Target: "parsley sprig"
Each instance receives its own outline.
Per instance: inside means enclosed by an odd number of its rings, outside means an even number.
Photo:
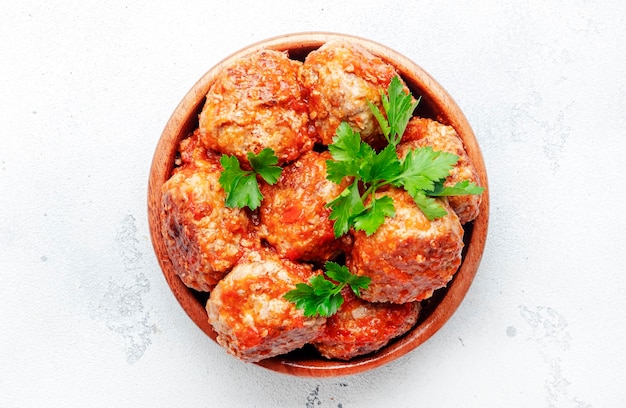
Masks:
[[[400,143],[402,136],[411,117],[421,98],[414,100],[411,94],[405,93],[404,88],[398,76],[392,78],[386,94],[383,89],[380,90],[381,100],[386,116],[386,118],[376,105],[368,101],[368,106],[377,120],[386,139],[389,144],[396,146]]]
[[[259,207],[263,196],[260,191],[258,182],[257,175],[264,179],[269,184],[275,184],[280,176],[282,169],[278,164],[278,159],[275,155],[273,150],[269,148],[265,148],[257,155],[251,152],[247,153],[248,160],[252,170],[243,170],[237,157],[225,154],[221,156],[220,162],[224,169],[220,176],[219,181],[223,188],[226,194],[226,198],[225,205],[230,208],[240,208],[247,207],[253,210]]]
[[[339,184],[347,177],[354,179],[338,196],[326,205],[332,209],[329,218],[334,221],[334,235],[338,237],[348,232],[351,227],[371,235],[381,226],[386,217],[395,217],[395,209],[392,198],[385,195],[376,197],[375,193],[381,188],[387,185],[404,188],[413,198],[418,207],[422,210],[427,218],[431,220],[445,216],[447,212],[433,197],[452,195],[479,194],[484,190],[473,182],[465,181],[458,183],[451,187],[444,187],[443,183],[458,160],[458,156],[447,152],[435,151],[430,147],[424,147],[411,150],[402,160],[398,157],[396,149],[419,101],[414,99],[410,93],[406,93],[399,77],[394,77],[390,83],[386,94],[381,89],[381,97],[384,114],[373,104],[369,101],[369,107],[376,118],[388,143],[379,153],[361,139],[360,134],[352,129],[345,121],[337,129],[332,143],[328,147],[333,159],[327,161],[327,179]]]
[[[369,277],[355,275],[350,273],[347,267],[328,260],[325,264],[326,274],[332,281],[328,280],[322,274],[316,275],[309,280],[309,284],[303,283],[296,284],[296,288],[286,293],[284,298],[295,304],[297,308],[301,309],[306,317],[323,316],[327,317],[336,313],[344,301],[341,291],[347,284],[356,295],[360,296],[360,289],[367,289],[371,280]]]

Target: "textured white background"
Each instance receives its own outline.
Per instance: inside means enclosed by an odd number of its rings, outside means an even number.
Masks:
[[[53,1],[4,1],[0,7],[0,407],[9,407],[409,407],[537,407],[596,408],[626,406],[626,238],[626,160],[626,3],[620,0],[489,1],[459,2],[421,1],[394,2],[317,0],[313,1]],[[385,44],[411,58],[437,79],[459,103],[476,132],[488,168],[492,202],[489,237],[480,270],[462,306],[440,332],[412,353],[382,368],[361,375],[321,380],[289,377],[236,361],[201,333],[180,308],[161,275],[149,238],[146,211],[147,174],[156,143],[171,112],[194,82],[220,59],[253,42],[281,34],[315,30],[355,34]]]

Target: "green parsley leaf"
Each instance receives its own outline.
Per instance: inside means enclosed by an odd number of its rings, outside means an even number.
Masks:
[[[304,310],[305,316],[311,316],[316,314],[316,305],[309,300],[314,297],[315,297],[314,288],[311,286],[304,283],[297,283],[296,288],[284,294],[284,298],[289,301],[295,304],[298,309]]]
[[[353,218],[353,222],[355,230],[361,230],[365,232],[367,236],[372,235],[384,222],[386,217],[395,217],[395,208],[392,199],[388,196],[384,196],[377,198],[371,195],[371,200],[367,208]]]
[[[361,166],[362,170],[360,173],[361,178],[364,183],[372,183],[396,178],[402,173],[402,167],[397,155],[395,148],[391,145],[389,145],[379,153],[373,153],[372,156],[366,165]]]
[[[404,87],[399,77],[396,76],[391,79],[386,95],[382,88],[380,91],[382,104],[386,114],[387,120],[376,106],[371,103],[368,104],[379,124],[388,143],[395,147],[399,143],[409,121],[412,116],[414,111],[418,104],[419,100],[414,101],[412,95],[405,92]]]
[[[319,314],[323,316],[331,316],[336,313],[344,301],[343,296],[339,293],[333,293],[327,297],[327,301],[323,302],[320,302],[320,306],[318,306]]]
[[[433,189],[436,182],[447,177],[458,160],[458,156],[445,152],[435,151],[429,146],[416,149],[410,150],[405,157],[402,163],[402,171],[399,177],[392,183],[396,186],[403,186],[411,195],[415,195],[420,190],[428,191]]]
[[[260,191],[258,183],[254,175],[246,175],[248,176],[243,176],[236,179],[231,193],[227,195],[226,202],[226,206],[230,208],[236,208],[234,207],[242,208],[246,206],[253,210],[259,207],[261,200],[263,197]]]
[[[367,289],[371,280],[371,278],[364,276],[353,275],[345,265],[340,265],[332,261],[328,261],[325,263],[326,275],[330,278],[338,282],[344,282],[348,284],[354,293],[358,296],[360,296],[360,289]]]
[[[425,146],[411,151],[411,156],[409,160],[405,159],[403,169],[403,178],[409,178],[418,175],[424,176],[430,180],[435,181],[446,178],[460,157],[451,153],[440,151],[435,151],[429,146]]]
[[[371,160],[375,155],[375,151],[366,143],[362,141],[359,133],[354,131],[346,122],[342,122],[338,128],[333,139],[333,143],[328,146],[332,159],[327,161],[327,179],[340,185],[344,177],[353,177],[360,176],[371,164]]]
[[[241,169],[240,164],[238,160],[235,156],[222,155],[220,159],[220,163],[224,169],[220,176],[219,181],[227,195],[232,192],[233,188],[237,183],[240,178],[247,174]]]
[[[309,284],[301,283],[296,284],[296,288],[284,294],[285,299],[295,304],[296,308],[303,310],[304,315],[308,317],[321,316],[327,317],[335,314],[344,302],[341,291],[347,284],[358,297],[361,289],[367,289],[371,280],[369,277],[359,276],[351,274],[346,266],[329,261],[325,263],[326,275],[334,281],[327,280],[323,275],[317,275],[309,279]],[[338,282],[337,284],[332,281]]]
[[[326,274],[328,277],[338,282],[349,282],[353,276],[357,276],[351,274],[348,269],[345,265],[341,265],[335,262],[331,261],[327,261],[325,264]]]
[[[355,161],[360,158],[359,155],[362,141],[359,133],[354,131],[347,122],[341,122],[337,129],[333,138],[333,143],[328,148],[334,160],[340,162],[348,162]]]
[[[243,170],[240,165],[239,161],[235,156],[225,155],[221,155],[220,162],[224,169],[220,176],[219,181],[226,194],[225,205],[230,208],[240,208],[247,207],[253,210],[259,207],[263,196],[258,185],[257,175],[261,176],[268,184],[275,184],[283,169],[275,164],[279,162],[272,149],[266,148],[261,151],[258,155],[248,152],[248,159],[253,170]]]
[[[257,155],[251,152],[247,154],[249,162],[254,171],[262,177],[268,184],[272,185],[276,183],[282,172],[282,168],[277,165],[278,159],[273,150],[269,148],[265,148]]]
[[[362,212],[365,208],[359,190],[359,183],[357,178],[350,186],[345,188],[339,196],[326,205],[332,209],[329,219],[330,219],[335,221],[333,226],[335,236],[338,237],[348,232],[353,216]]]
[[[387,119],[377,106],[372,103],[368,100],[368,106],[370,110],[379,124],[382,132],[388,142],[390,141],[389,136],[391,132],[391,129],[387,120]]]
[[[333,143],[328,146],[332,159],[327,161],[327,179],[339,184],[347,177],[354,177],[353,183],[326,205],[333,210],[328,218],[334,221],[334,233],[337,238],[352,229],[364,231],[368,235],[373,234],[387,218],[396,216],[392,198],[386,196],[375,198],[376,191],[387,185],[405,189],[413,198],[416,204],[430,220],[445,216],[448,212],[432,197],[482,193],[483,189],[474,183],[465,181],[452,186],[443,186],[444,182],[459,159],[458,156],[447,152],[435,151],[430,147],[417,148],[408,152],[402,160],[398,157],[396,149],[420,99],[414,100],[411,94],[407,94],[399,77],[393,77],[386,92],[381,89],[381,103],[385,113],[368,100],[369,107],[379,124],[388,143],[386,147],[378,152],[362,140],[359,133],[355,131],[346,123],[342,122],[333,138]]]
[[[484,191],[484,188],[479,186],[475,183],[468,180],[464,180],[459,182],[452,186],[444,186],[442,181],[437,182],[432,190],[427,192],[428,195],[434,197],[467,195],[480,194]]]
[[[419,191],[414,194],[411,194],[415,202],[427,218],[431,221],[446,216],[447,212],[434,198],[428,197],[423,191]]]

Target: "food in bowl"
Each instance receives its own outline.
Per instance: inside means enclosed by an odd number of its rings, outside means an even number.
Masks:
[[[314,348],[323,356],[328,359],[347,360],[379,350],[392,339],[402,335],[412,328],[417,321],[421,307],[420,302],[410,302],[398,304],[387,302],[369,302],[357,297],[349,288],[343,288],[342,293],[345,300],[337,313],[327,318],[323,332],[312,341]]]
[[[296,349],[315,350],[321,360],[363,361],[362,355],[374,355],[418,325],[421,311],[433,312],[433,292],[446,286],[463,260],[464,226],[469,226],[471,235],[476,211],[461,219],[448,198],[433,198],[447,214],[443,221],[423,216],[403,186],[386,186],[363,200],[365,206],[384,197],[392,198],[397,213],[387,217],[377,231],[364,230],[351,223],[346,232],[337,234],[337,221],[330,203],[353,185],[365,185],[365,181],[348,177],[330,181],[327,165],[336,160],[333,150],[339,127],[346,125],[378,153],[385,149],[386,140],[376,110],[385,114],[384,94],[393,78],[400,78],[401,88],[408,95],[409,88],[393,65],[355,43],[330,40],[295,55],[262,47],[218,67],[205,94],[207,98],[198,109],[199,122],[178,140],[176,164],[161,186],[160,215],[161,238],[176,276],[195,293],[207,293],[194,298],[206,303],[207,319],[218,343],[242,360],[267,364],[276,356],[287,362]],[[473,175],[471,157],[447,150],[447,144],[464,147],[454,128],[438,121],[445,116],[417,115],[406,123],[405,142],[394,146],[399,162],[413,149],[426,146],[455,154],[469,171],[455,169],[441,185],[454,185],[453,173]],[[332,314],[308,313],[285,295],[300,285],[307,285],[319,277],[340,289],[341,303]],[[259,202],[233,205],[231,184],[223,179],[234,161],[240,174],[258,183]],[[370,279],[369,286],[355,290],[349,285],[339,286],[325,267],[330,259],[352,274]],[[269,149],[274,160],[263,170],[281,169],[273,182],[267,181],[256,165]],[[428,138],[439,140],[442,132],[459,143],[446,141],[438,149]],[[456,207],[477,210],[481,205],[480,194],[473,195],[479,199]],[[483,185],[478,177],[467,177],[460,180]],[[435,132],[420,122],[427,119],[433,121]],[[412,279],[396,279],[397,271]],[[246,181],[246,190],[254,186]],[[390,285],[396,289],[380,290]]]
[[[302,68],[302,82],[309,91],[309,113],[317,134],[323,144],[330,145],[336,130],[341,122],[346,122],[361,135],[362,139],[371,145],[379,146],[382,141],[382,133],[379,125],[368,106],[368,101],[381,108],[380,88],[386,89],[392,78],[398,74],[395,68],[361,47],[343,41],[331,41],[308,54]]]
[[[293,351],[318,338],[324,329],[326,318],[319,316],[307,317],[283,296],[298,283],[305,282],[316,273],[310,265],[282,259],[270,250],[260,250],[248,253],[240,261],[214,288],[206,305],[209,320],[218,335],[216,340],[232,354],[245,361],[252,362]]]
[[[309,133],[309,118],[303,86],[299,80],[301,62],[291,59],[284,53],[271,50],[264,50],[236,61],[225,69],[208,92],[204,106],[199,118],[200,137],[205,145],[223,153],[235,155],[241,162],[246,163],[248,151],[256,153],[265,148],[272,148],[280,164],[293,161],[303,153],[312,149],[314,142],[314,134]]]
[[[252,221],[243,209],[225,207],[225,194],[219,183],[219,178],[222,170],[217,153],[209,150],[201,144],[196,135],[182,141],[180,145],[180,165],[176,167],[171,178],[162,186],[162,230],[169,257],[177,273],[186,286],[198,291],[210,291],[225,274],[233,268],[242,255],[258,241],[252,232]]]
[[[339,195],[348,183],[335,184],[326,178],[326,162],[332,158],[328,151],[322,152],[311,151],[304,154],[292,163],[284,167],[278,183],[271,185],[264,183],[261,187],[263,198],[259,211],[259,236],[275,249],[279,255],[291,260],[320,263],[338,257],[352,241],[346,236],[337,239],[334,234],[333,223],[328,217],[330,212],[326,204]]]

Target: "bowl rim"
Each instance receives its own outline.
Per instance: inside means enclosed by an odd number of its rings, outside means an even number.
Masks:
[[[193,295],[193,291],[185,286],[175,273],[164,246],[160,231],[161,186],[171,175],[179,141],[187,135],[197,121],[197,114],[201,108],[209,88],[222,68],[238,58],[263,49],[284,50],[308,52],[331,40],[344,40],[357,43],[397,69],[413,91],[417,89],[436,114],[431,118],[453,127],[462,139],[468,154],[477,170],[481,184],[484,188],[479,216],[465,229],[470,238],[466,241],[462,262],[453,279],[446,288],[440,289],[444,294],[438,304],[426,318],[404,335],[376,352],[347,361],[327,360],[320,358],[292,359],[289,354],[273,357],[253,364],[280,373],[304,377],[331,377],[357,374],[379,367],[400,357],[413,350],[433,336],[452,316],[463,300],[477,272],[486,242],[489,216],[489,189],[484,160],[473,130],[459,106],[439,83],[417,64],[398,52],[377,42],[354,35],[314,31],[280,35],[253,43],[229,55],[205,72],[180,101],[166,124],[157,144],[150,168],[147,197],[150,236],[159,265],[172,292],[185,312],[203,332],[215,341],[216,335],[208,321],[204,306]]]

